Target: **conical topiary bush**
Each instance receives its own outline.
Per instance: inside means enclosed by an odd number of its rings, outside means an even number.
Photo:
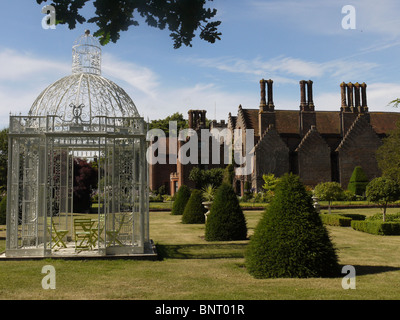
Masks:
[[[205,239],[208,241],[219,241],[242,240],[246,239],[247,235],[247,230],[246,221],[244,215],[232,186],[224,182],[216,191],[213,202],[210,209],[210,213],[207,218],[205,234]]]
[[[369,182],[369,180],[366,175],[361,166],[356,166],[353,172],[348,185],[348,189],[356,195],[362,196],[365,194],[366,188]]]
[[[191,192],[188,186],[184,185],[182,185],[178,190],[175,196],[175,199],[172,205],[171,214],[174,215],[182,215],[184,211],[186,205],[190,197],[191,193]]]
[[[202,193],[200,190],[194,189],[191,193],[189,200],[186,205],[182,217],[182,223],[187,224],[201,224],[205,222],[205,216],[206,210],[202,204],[203,200]]]
[[[327,231],[313,205],[312,199],[305,189],[298,176],[291,174],[287,174],[282,177],[275,190],[275,196],[259,222],[249,243],[246,253],[246,266],[250,274],[257,278],[299,277],[297,278],[335,276],[340,274],[336,252],[331,242]]]

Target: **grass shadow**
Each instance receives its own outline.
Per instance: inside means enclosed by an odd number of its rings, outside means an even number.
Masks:
[[[210,259],[233,258],[243,258],[245,253],[246,243],[219,243],[215,244],[211,243],[209,244],[188,244],[176,245],[156,244],[157,253],[160,261],[167,258],[172,259]]]
[[[400,271],[400,267],[384,266],[379,266],[361,265],[353,265],[356,271],[356,275],[369,275],[382,273],[396,271]]]

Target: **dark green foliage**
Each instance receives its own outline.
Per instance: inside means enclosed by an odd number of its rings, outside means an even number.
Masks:
[[[223,174],[223,181],[221,182],[231,185],[233,185],[233,182],[235,174],[234,168],[233,164],[230,164],[225,167]]]
[[[366,187],[369,181],[366,175],[363,170],[360,166],[356,166],[353,172],[348,185],[348,190],[349,190],[356,195],[357,195],[361,196],[365,194]]]
[[[396,201],[400,198],[400,187],[398,183],[390,178],[384,177],[379,177],[374,179],[367,185],[366,194],[369,201],[376,203],[382,208],[383,214],[383,221],[385,221],[386,209],[389,203]]]
[[[396,122],[396,127],[387,137],[383,139],[383,143],[378,149],[375,154],[378,165],[381,172],[383,176],[389,177],[396,181],[396,182],[400,184],[400,147],[399,149],[400,141],[400,122]],[[397,99],[396,106],[400,100]]]
[[[400,212],[392,214],[386,214],[385,221],[388,222],[400,222]],[[383,221],[383,213],[378,213],[371,216],[370,216],[365,220],[372,221]]]
[[[350,217],[346,217],[341,215],[335,214],[321,214],[320,216],[323,223],[327,225],[339,226],[346,227],[350,226],[351,224],[352,219]]]
[[[132,0],[128,1],[124,0],[97,0],[91,3],[95,10],[94,16],[88,19],[80,14],[92,11],[84,8],[88,0],[52,0],[50,3],[55,6],[58,24],[67,24],[70,29],[74,29],[77,23],[81,24],[85,22],[90,23],[95,23],[98,28],[94,35],[98,37],[102,45],[107,44],[110,40],[115,43],[120,37],[120,32],[128,30],[132,26],[139,26],[139,20],[143,21],[149,26],[163,30],[167,28],[170,33],[170,37],[174,40],[174,48],[179,48],[183,44],[190,47],[192,40],[195,36],[195,32],[199,31],[199,35],[200,39],[213,43],[220,38],[221,34],[218,30],[221,21],[211,21],[216,15],[218,10],[209,8],[208,0],[186,0],[152,1]],[[39,5],[48,0],[36,0]],[[141,19],[137,19],[140,15]]]
[[[400,222],[386,222],[374,220],[370,220],[360,221],[353,220],[351,223],[351,227],[355,230],[364,232],[376,235],[400,235]]]
[[[178,136],[179,132],[184,129],[188,127],[188,121],[184,119],[183,115],[179,112],[175,112],[175,113],[163,119],[153,120],[150,122],[149,127],[150,130],[154,129],[158,129],[162,130],[165,134],[166,138],[170,136],[170,123],[171,121],[175,121],[177,125],[177,132],[172,132],[173,136]]]
[[[0,204],[0,225],[5,225],[6,223],[6,219],[7,201],[7,196],[5,196],[1,199]]]
[[[231,185],[223,183],[216,191],[213,203],[210,209],[210,213],[207,218],[205,234],[205,239],[208,241],[219,241],[242,240],[246,239],[247,235],[247,230],[246,221],[238,200],[233,188]]]
[[[184,185],[182,185],[178,190],[175,196],[175,199],[172,206],[171,213],[173,215],[182,215],[184,211],[186,205],[190,197],[191,193],[191,192],[188,186]]]
[[[182,216],[182,223],[187,224],[201,224],[205,222],[205,215],[204,215],[207,211],[204,207],[202,203],[203,202],[202,193],[200,190],[195,189],[191,193],[189,200],[186,205]]]
[[[246,265],[250,274],[257,278],[296,277],[302,278],[309,277],[317,277],[336,276],[340,273],[337,255],[319,215],[314,208],[312,199],[300,181],[298,176],[291,174],[286,174],[280,180],[275,189],[275,196],[258,224],[250,241],[246,255]]]
[[[194,167],[191,171],[189,175],[189,180],[193,181],[195,184],[195,188],[198,189],[202,189],[208,186],[209,185],[216,187],[216,188],[220,186],[223,180],[224,176],[224,169],[220,168],[213,168],[208,170],[204,170],[197,167]]]

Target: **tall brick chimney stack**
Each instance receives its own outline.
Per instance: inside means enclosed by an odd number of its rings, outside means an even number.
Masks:
[[[260,112],[265,112],[269,111],[270,112],[274,111],[273,94],[273,80],[269,79],[270,80],[266,80],[262,79],[261,81],[260,79],[260,91],[261,95],[260,108]],[[266,87],[267,84],[267,89]]]
[[[188,124],[190,129],[198,130],[199,129],[205,128],[206,120],[206,110],[189,110],[188,113]]]
[[[314,111],[313,93],[313,81],[309,80],[307,81],[308,93],[308,98],[307,102],[309,111]]]
[[[273,98],[273,79],[266,80],[262,79],[261,81],[260,79],[261,99],[259,109],[259,132],[261,136],[269,126],[271,124],[275,125],[275,114]]]
[[[260,89],[261,97],[260,104],[259,109],[260,107],[260,112],[264,112],[267,111],[266,96],[266,80],[262,79],[261,81],[260,79]]]
[[[367,86],[365,82],[364,82],[359,86],[361,86],[361,90],[362,104],[361,103],[362,111],[366,113],[368,112],[367,96],[366,91]]]
[[[308,81],[302,80],[300,82],[300,110],[303,111],[314,111],[315,108],[313,100],[313,91],[312,84],[313,86],[313,81],[309,80]]]
[[[313,91],[312,89],[313,81],[309,80],[308,81],[302,80],[298,83],[300,83],[300,136],[304,136],[311,128],[316,127],[316,119],[315,108],[313,100]]]
[[[267,86],[268,90],[267,89],[268,95],[268,99],[267,103],[268,109],[270,112],[274,111],[273,94],[273,80],[270,79],[265,82],[267,82]]]
[[[367,104],[367,97],[366,90],[367,86],[363,81],[362,85],[357,82],[353,84],[352,82],[346,83],[342,82],[340,85],[341,89],[341,121],[342,135],[346,134],[349,128],[358,116],[361,114],[367,117],[368,122],[369,120],[369,116]]]

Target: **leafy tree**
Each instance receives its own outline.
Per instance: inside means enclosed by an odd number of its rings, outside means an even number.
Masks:
[[[274,191],[278,182],[279,182],[279,178],[275,177],[275,175],[271,173],[272,174],[264,174],[262,177],[264,181],[263,189],[267,191]]]
[[[234,176],[235,176],[234,165],[232,164],[228,164],[225,168],[223,174],[223,179],[222,183],[226,183],[231,185],[233,184]]]
[[[369,181],[361,166],[356,166],[353,172],[348,185],[348,190],[349,190],[356,195],[357,195],[361,196],[365,194],[366,187]]]
[[[338,260],[334,246],[331,242],[327,231],[313,205],[312,199],[297,175],[287,174],[282,176],[275,190],[275,196],[266,210],[262,218],[257,225],[254,234],[251,238],[245,256],[246,266],[251,275],[257,278],[298,277],[321,277],[338,275]]]
[[[194,189],[191,193],[190,197],[185,207],[182,217],[182,223],[187,224],[201,224],[205,222],[205,215],[206,211],[202,203],[203,202],[202,193],[200,190]]]
[[[182,185],[178,190],[175,196],[175,199],[172,206],[171,213],[173,215],[182,215],[184,211],[186,205],[190,197],[191,193],[191,192],[188,186],[184,185]]]
[[[188,127],[188,121],[184,119],[182,114],[178,112],[177,112],[169,116],[168,116],[164,119],[152,120],[149,125],[149,129],[159,129],[163,130],[163,131],[168,138],[169,134],[169,122],[172,121],[176,121],[177,123],[177,131],[179,132],[175,133],[178,135],[180,130],[184,129]]]
[[[378,164],[379,168],[382,172],[382,176],[386,176],[391,178],[400,183],[400,122],[396,124],[396,129],[389,133],[387,137],[383,139],[383,143],[376,152],[376,157]]]
[[[193,181],[195,184],[196,189],[202,189],[206,187],[207,185],[211,185],[215,187],[219,187],[222,183],[224,175],[224,169],[220,168],[214,168],[206,170],[201,169],[198,167],[194,167],[189,174],[189,180]]]
[[[78,158],[74,160],[74,183],[73,190],[74,202],[73,200],[74,208],[74,212],[80,213],[89,212],[91,205],[91,198],[92,190],[97,187],[98,179],[98,173],[97,169],[92,166],[87,160]]]
[[[247,230],[246,221],[244,215],[232,186],[224,183],[217,189],[207,220],[205,234],[205,239],[208,241],[222,241],[241,240],[245,240],[247,236]]]
[[[92,3],[95,8],[95,15],[87,20],[81,13],[86,4],[90,0],[52,0],[51,4],[56,8],[56,14],[57,24],[67,24],[70,29],[74,29],[77,23],[81,24],[85,22],[97,24],[98,29],[93,35],[99,38],[100,42],[103,46],[111,41],[115,43],[120,37],[120,32],[128,30],[132,26],[138,26],[139,22],[137,18],[138,14],[148,26],[154,27],[163,30],[167,27],[171,31],[170,36],[174,41],[174,48],[179,48],[183,44],[190,47],[196,31],[200,30],[200,38],[211,43],[220,40],[221,33],[217,31],[221,21],[211,21],[215,16],[218,10],[205,7],[207,3],[214,0],[153,0],[149,1],[141,0],[96,0]],[[35,0],[40,5],[48,0]]]
[[[339,183],[335,182],[324,182],[317,185],[314,190],[314,194],[319,200],[328,201],[329,209],[329,213],[331,213],[331,202],[333,201],[342,200],[345,196],[344,191]]]
[[[400,187],[398,183],[392,179],[385,177],[379,177],[375,178],[367,185],[366,192],[367,199],[372,202],[376,203],[381,206],[383,213],[383,221],[387,220],[386,219],[386,210],[388,204],[397,200],[400,198]]]

